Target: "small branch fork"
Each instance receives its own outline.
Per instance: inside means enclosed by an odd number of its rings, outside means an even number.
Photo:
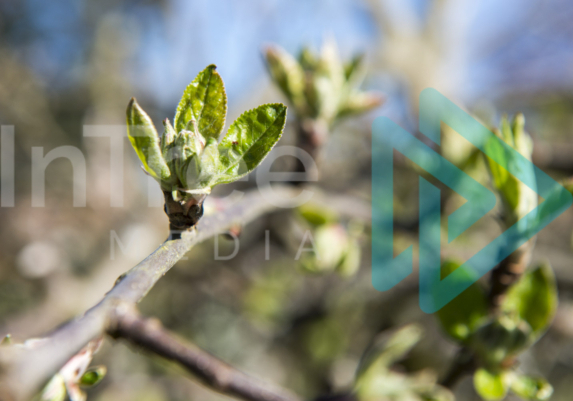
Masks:
[[[56,329],[33,347],[0,347],[0,399],[20,401],[29,399],[38,391],[40,386],[90,341],[100,336],[106,331],[110,316],[117,316],[116,311],[120,305],[138,303],[182,256],[195,245],[209,238],[225,232],[238,224],[245,224],[279,207],[270,203],[259,190],[244,194],[240,200],[212,215],[203,217],[192,231],[184,231],[179,239],[166,241],[149,256],[118,279],[114,286],[99,303],[81,315]],[[272,401],[279,400],[296,400],[296,398],[275,394],[268,390],[259,389],[258,398],[247,398],[249,389],[240,386],[255,383],[252,379],[247,380],[244,374],[233,376],[242,379],[233,383],[232,390],[239,396],[244,395],[244,399]],[[229,385],[226,378],[232,368],[217,361],[217,366],[226,366],[221,376],[212,376],[212,380],[220,390]],[[290,198],[299,192],[291,187],[275,187],[272,192],[276,198]],[[204,363],[208,366],[207,359],[201,359]],[[257,392],[252,387],[253,395]],[[263,398],[265,394],[271,398]]]
[[[192,344],[178,338],[164,328],[158,320],[142,317],[132,305],[127,304],[117,308],[111,318],[107,333],[116,338],[122,338],[148,351],[179,364],[192,374],[202,383],[208,387],[223,394],[249,401],[300,401],[300,399],[284,390],[273,387],[239,371]]]

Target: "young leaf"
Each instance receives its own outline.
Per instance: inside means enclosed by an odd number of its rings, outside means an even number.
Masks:
[[[327,76],[336,91],[340,90],[346,79],[344,66],[341,61],[337,45],[333,38],[325,40],[320,53],[319,66],[319,72]]]
[[[410,324],[398,329],[389,335],[385,332],[377,338],[374,344],[364,355],[360,361],[356,371],[356,381],[357,385],[368,376],[372,374],[378,374],[382,371],[388,369],[392,364],[401,359],[420,341],[423,333],[421,327],[415,324]]]
[[[362,69],[364,59],[364,55],[365,54],[361,53],[354,56],[351,61],[344,65],[344,72],[346,80],[348,81],[352,78],[354,82],[354,75],[359,73]],[[356,85],[361,84],[360,80],[356,80]],[[362,75],[364,74],[359,74]]]
[[[210,65],[199,73],[195,79],[191,82],[185,90],[176,111],[174,122],[176,131],[179,132],[188,128],[188,124],[193,117],[196,120],[199,131],[205,138],[218,138],[224,126],[226,117],[227,107],[227,100],[223,82],[214,65]]]
[[[506,361],[508,357],[512,357],[523,351],[530,344],[528,340],[531,334],[531,328],[526,322],[522,321],[516,322],[507,316],[504,315],[488,321],[476,328],[467,342],[468,345],[478,357],[484,366],[496,369]]]
[[[519,201],[520,190],[517,179],[508,173],[508,161],[510,157],[507,153],[503,146],[496,141],[487,141],[485,146],[489,154],[494,153],[498,155],[498,160],[502,161],[502,164],[499,164],[489,157],[485,156],[487,161],[492,180],[493,185],[498,191],[511,211],[516,209]],[[499,137],[505,140],[506,134],[497,130],[492,131]]]
[[[218,176],[214,178],[212,185],[231,182],[236,180],[247,174],[259,165],[281,137],[285,125],[287,108],[282,104],[266,104],[242,114],[230,127],[227,133],[219,145],[221,168]]]
[[[510,390],[520,397],[527,400],[540,401],[548,400],[553,393],[553,388],[544,378],[534,378],[520,375],[516,375],[512,381]]]
[[[526,272],[522,278],[510,289],[502,305],[502,309],[509,313],[516,313],[520,318],[528,323],[531,327],[534,338],[538,338],[547,328],[555,314],[558,302],[557,297],[557,289],[554,275],[550,265],[544,264],[534,270]]]
[[[474,283],[457,297],[437,312],[437,315],[444,330],[454,339],[460,341],[464,342],[475,329],[483,317],[487,316],[488,311],[487,300],[483,290],[478,283]],[[442,266],[442,277],[446,276],[458,267],[461,264],[451,261],[445,261]]]
[[[174,129],[169,120],[169,119],[166,118],[163,122],[163,123],[165,130],[161,140],[161,146],[162,152],[165,152],[165,149],[174,142],[175,138],[177,134]]]
[[[277,46],[269,46],[265,52],[267,64],[270,74],[279,87],[285,95],[292,103],[298,107],[304,107],[304,97],[303,93],[304,85],[304,72],[300,64],[287,52],[283,49]]]
[[[156,130],[150,118],[137,103],[133,97],[129,103],[127,109],[127,126],[128,136],[145,169],[151,176],[160,181],[169,181],[171,176],[170,171],[162,155],[159,144],[159,138]]]
[[[185,178],[186,185],[190,188],[197,189],[199,190],[211,187],[211,182],[220,170],[220,164],[218,146],[217,140],[213,138],[209,138],[205,147],[200,156],[194,157],[186,167]]]
[[[298,58],[298,63],[302,66],[304,70],[314,70],[316,67],[318,61],[317,61],[316,57],[311,49],[307,46],[303,46],[300,51]]]
[[[371,110],[383,104],[385,99],[379,94],[375,92],[359,92],[353,94],[347,98],[345,102],[341,106],[337,117],[341,117],[351,115],[361,114]]]
[[[338,215],[333,210],[326,208],[322,205],[315,204],[307,202],[299,207],[298,211],[301,217],[307,222],[315,227],[329,223],[332,223],[338,220]]]
[[[44,388],[40,397],[40,401],[65,401],[67,393],[64,378],[58,373],[52,377],[52,379],[48,382]]]
[[[350,239],[347,246],[345,255],[343,256],[342,260],[336,270],[340,275],[348,277],[353,276],[358,270],[360,268],[361,254],[361,249],[359,244],[356,239]]]
[[[100,366],[94,367],[88,369],[81,377],[79,381],[80,386],[85,387],[91,387],[97,385],[106,376],[107,370],[105,366]]]
[[[485,400],[501,400],[506,396],[510,383],[509,377],[505,372],[495,373],[490,372],[485,369],[481,368],[474,373],[473,382],[474,380],[474,387],[477,393]]]
[[[177,177],[178,177],[184,188],[191,188],[191,182],[188,182],[189,175],[188,172],[188,168],[190,164],[197,161],[197,157],[202,153],[205,146],[205,140],[201,134],[192,131],[182,130],[174,143],[178,152],[178,156],[175,160],[175,165]]]

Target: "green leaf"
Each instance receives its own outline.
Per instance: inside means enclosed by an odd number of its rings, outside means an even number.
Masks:
[[[318,68],[318,72],[327,76],[335,90],[339,91],[346,80],[345,73],[345,69],[341,61],[337,45],[335,40],[329,37],[324,43],[321,50]]]
[[[509,377],[505,372],[495,373],[490,372],[486,369],[480,368],[474,374],[473,378],[475,391],[480,395],[480,397],[486,400],[502,400],[507,394],[510,383]]]
[[[199,189],[210,188],[211,181],[216,177],[221,169],[219,157],[218,144],[217,140],[213,138],[209,138],[205,147],[200,156],[194,157],[190,163],[188,163],[186,173],[186,182],[187,188],[194,189]]]
[[[531,156],[533,148],[532,138],[526,133],[524,129],[525,123],[525,119],[523,113],[518,113],[514,118],[512,125],[512,129],[514,137],[515,148],[524,156],[531,160]]]
[[[206,138],[218,138],[224,126],[227,112],[227,100],[223,82],[214,65],[210,65],[201,71],[197,76],[188,86],[185,90],[178,106],[174,120],[175,128],[177,132],[188,129],[188,125],[192,118],[196,120],[199,132]]]
[[[339,111],[337,117],[341,117],[351,115],[361,114],[374,109],[378,107],[384,103],[384,98],[379,94],[375,92],[359,92],[353,94],[349,96],[345,103],[341,106]]]
[[[389,368],[392,364],[401,359],[421,340],[423,332],[421,328],[415,324],[410,324],[400,328],[391,334],[383,333],[375,342],[373,346],[365,354],[359,363],[356,373],[356,381],[357,385],[368,376],[377,375]]]
[[[279,87],[288,99],[298,108],[304,108],[304,97],[303,93],[304,85],[304,72],[301,66],[296,59],[283,49],[277,46],[267,47],[265,53],[267,64],[270,74],[274,81]]]
[[[188,172],[190,164],[197,161],[197,157],[202,153],[205,146],[206,145],[205,140],[201,134],[192,131],[182,130],[179,134],[175,142],[176,149],[178,153],[177,157],[175,160],[175,166],[177,175],[184,189],[189,189],[193,187],[192,183],[194,181]]]
[[[150,118],[137,103],[134,97],[129,102],[127,109],[127,126],[128,136],[146,171],[154,178],[160,181],[167,182],[171,179],[171,173],[162,155],[159,144],[159,138],[156,130]]]
[[[314,226],[318,226],[323,225],[328,223],[332,223],[338,220],[338,216],[334,211],[327,208],[322,205],[307,202],[299,207],[297,209],[302,218],[307,222]]]
[[[52,379],[48,382],[44,388],[40,397],[40,401],[64,401],[67,395],[64,378],[58,373],[52,377]]]
[[[343,259],[348,243],[348,237],[344,228],[339,224],[327,224],[317,228],[314,233],[316,255],[314,264],[319,272],[327,272],[335,269]]]
[[[219,145],[221,168],[218,176],[214,178],[212,185],[231,182],[236,180],[249,173],[260,164],[281,137],[285,125],[287,108],[282,104],[266,104],[242,114],[230,127],[227,133]]]
[[[486,295],[478,283],[474,283],[457,297],[437,312],[437,315],[444,330],[454,339],[462,342],[468,339],[469,335],[474,331],[480,322],[488,313],[488,308]],[[460,266],[461,264],[450,260],[443,263],[442,268],[442,278],[446,276]]]
[[[360,266],[361,256],[361,249],[359,244],[356,239],[350,239],[347,246],[346,251],[339,265],[336,270],[340,275],[348,277],[353,276],[358,270]]]
[[[523,351],[530,344],[528,340],[531,334],[531,329],[527,322],[521,321],[517,322],[506,315],[502,315],[490,320],[479,326],[467,341],[468,347],[470,347],[478,357],[484,366],[494,369],[498,369],[508,357],[512,357]]]
[[[344,65],[344,71],[345,77],[347,81],[351,80],[355,82],[354,76],[360,73],[362,69],[364,58],[364,54],[362,53],[354,56],[351,61]],[[359,80],[356,84],[360,84]]]
[[[499,194],[503,202],[504,207],[502,216],[506,226],[510,226],[534,208],[537,204],[537,194],[530,190],[521,182],[509,173],[509,165],[514,169],[519,167],[514,162],[512,157],[500,143],[496,140],[491,140],[485,143],[488,154],[496,154],[499,165],[486,155],[487,163],[492,177],[493,185]],[[505,115],[502,119],[500,129],[494,129],[493,131],[497,137],[501,139],[508,145],[530,160],[532,152],[532,143],[531,138],[524,130],[525,119],[522,114],[516,114],[511,124]],[[529,170],[521,172],[533,175],[533,170]]]
[[[500,165],[488,156],[485,155],[494,186],[500,194],[510,210],[515,210],[518,206],[520,194],[519,182],[515,177],[508,172],[508,161],[511,156],[507,154],[503,146],[496,141],[492,140],[485,143],[488,154],[496,154],[501,163]],[[505,140],[504,135],[497,130],[494,130],[497,136]]]
[[[87,370],[82,376],[79,381],[79,384],[84,387],[90,387],[94,386],[100,382],[106,376],[107,370],[105,366],[97,366],[99,367],[94,367]]]
[[[512,381],[510,390],[520,397],[527,400],[540,401],[548,400],[553,393],[553,388],[544,378],[536,378],[520,375],[516,375]]]
[[[298,58],[300,64],[304,70],[314,70],[316,67],[318,61],[313,51],[307,46],[303,46],[300,51]]]
[[[538,338],[547,328],[551,322],[555,314],[558,302],[556,280],[551,268],[548,264],[544,264],[533,270],[527,271],[515,285],[510,288],[502,305],[502,309],[506,312],[512,314],[517,314],[520,318],[528,323],[531,327],[534,338]]]
[[[165,130],[161,140],[161,148],[163,152],[164,152],[167,147],[173,143],[177,135],[177,134],[174,129],[169,120],[169,119],[166,118],[163,122],[163,123]]]

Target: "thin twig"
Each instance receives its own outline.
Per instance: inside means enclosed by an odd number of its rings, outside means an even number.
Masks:
[[[203,217],[199,222],[196,229],[183,233],[180,239],[165,242],[144,260],[120,277],[114,286],[99,303],[80,316],[58,328],[46,337],[42,343],[32,348],[3,347],[0,351],[0,393],[9,393],[14,400],[28,400],[41,385],[83,347],[91,340],[102,334],[105,330],[109,314],[122,302],[137,303],[145,296],[162,276],[188,251],[197,244],[209,238],[224,232],[234,225],[247,223],[259,216],[278,207],[267,201],[267,197],[257,190],[246,194],[236,203],[212,215]],[[275,197],[290,197],[296,194],[296,189],[285,187],[278,187],[273,189]]]
[[[440,381],[440,385],[445,387],[451,389],[456,385],[458,381],[468,374],[472,373],[476,366],[476,362],[474,357],[468,349],[462,348],[458,352],[445,377]]]
[[[508,291],[520,278],[526,270],[530,261],[533,247],[535,240],[531,239],[515,251],[505,259],[492,271],[490,280],[491,286],[489,296],[490,309],[494,314],[498,313],[500,307]]]
[[[299,401],[299,398],[282,389],[276,388],[245,374],[194,345],[180,339],[164,328],[158,320],[142,317],[133,306],[127,304],[117,308],[111,319],[108,333],[116,338],[122,338],[150,352],[177,363],[181,365],[197,378],[202,383],[208,387],[223,394],[249,401]]]

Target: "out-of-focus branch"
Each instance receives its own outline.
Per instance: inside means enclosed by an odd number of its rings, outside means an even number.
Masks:
[[[450,367],[444,378],[440,381],[440,385],[445,387],[451,389],[456,385],[458,381],[468,374],[472,373],[475,368],[476,364],[474,356],[467,349],[463,348],[458,351],[453,363]]]
[[[216,213],[200,220],[196,229],[182,233],[180,239],[165,242],[144,260],[120,277],[113,288],[108,292],[100,302],[85,313],[55,330],[34,347],[3,347],[0,351],[0,394],[9,394],[13,400],[22,400],[29,399],[43,382],[56,372],[70,358],[91,340],[105,332],[108,317],[120,302],[136,303],[142,299],[162,276],[192,247],[208,238],[224,232],[234,225],[247,223],[255,218],[276,208],[262,193],[257,190],[244,195],[239,201]],[[277,187],[272,190],[277,198],[294,196],[297,190],[286,187]]]
[[[245,374],[194,345],[182,340],[164,328],[158,320],[142,317],[131,304],[126,304],[117,308],[111,317],[108,332],[112,336],[116,338],[122,338],[148,351],[181,365],[198,379],[202,383],[208,387],[223,394],[249,401],[296,401],[300,399],[283,389],[276,388]]]
[[[316,163],[319,161],[320,151],[324,144],[329,134],[328,126],[322,121],[308,118],[301,121],[297,121],[297,140],[296,144],[297,148],[308,154]],[[300,158],[297,158],[296,164],[294,168],[294,173],[304,173],[308,180],[315,180],[318,175],[318,171],[307,171],[307,168]],[[305,182],[304,181],[294,181],[293,185],[299,185]]]
[[[532,248],[533,250],[534,239],[531,239],[515,251],[505,259],[492,271],[490,280],[491,284],[489,296],[489,301],[492,312],[496,313],[501,305],[506,294],[510,287],[516,283],[526,270],[531,258]]]
[[[569,143],[550,144],[536,140],[532,156],[532,160],[534,164],[542,169],[555,170],[569,174],[573,173],[573,161],[570,156],[573,152],[573,145]]]

